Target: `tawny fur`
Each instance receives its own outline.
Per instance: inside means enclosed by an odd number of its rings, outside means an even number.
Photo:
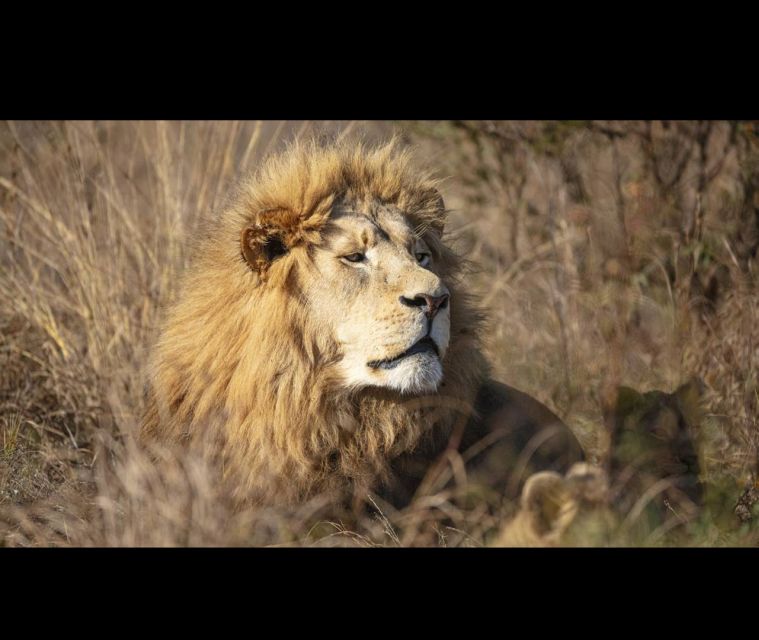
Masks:
[[[346,491],[374,486],[386,477],[391,459],[414,448],[425,432],[448,433],[463,407],[472,407],[478,387],[487,375],[477,336],[479,314],[469,296],[457,287],[462,263],[441,241],[446,213],[434,179],[412,167],[409,155],[393,142],[373,149],[360,144],[296,144],[269,160],[237,193],[229,207],[207,227],[196,243],[192,264],[182,282],[178,301],[169,309],[163,332],[154,350],[148,372],[148,404],[141,431],[144,441],[203,442],[221,453],[226,475],[237,498],[258,503],[295,503],[323,491]],[[410,398],[383,388],[344,389],[334,367],[341,357],[339,344],[313,320],[298,295],[309,278],[317,277],[310,265],[309,249],[320,242],[320,233],[337,203],[378,203],[399,208],[415,230],[440,256],[440,267],[451,294],[450,345],[443,361],[444,383],[432,396]],[[241,256],[241,232],[244,242],[260,242],[269,228],[277,228],[289,252],[285,259],[253,266]]]
[[[607,500],[608,482],[605,472],[601,468],[585,463],[576,463],[565,476],[552,471],[543,471],[531,475],[524,484],[520,499],[519,511],[502,528],[493,545],[508,547],[546,547],[578,544],[567,533],[580,514],[589,514],[605,524],[608,516],[604,506]]]

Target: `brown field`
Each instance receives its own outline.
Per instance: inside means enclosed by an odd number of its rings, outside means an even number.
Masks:
[[[752,122],[579,122],[137,122],[21,122],[0,124],[0,546],[251,545],[481,546],[491,544],[512,505],[504,504],[494,512],[472,500],[462,503],[443,490],[399,512],[378,511],[350,525],[324,518],[319,500],[297,509],[233,511],[218,494],[204,462],[188,452],[156,468],[132,442],[143,403],[142,368],[166,303],[175,295],[177,276],[192,257],[185,248],[202,217],[218,211],[231,187],[269,153],[296,137],[331,135],[380,139],[395,133],[417,148],[418,161],[443,175],[446,206],[454,211],[447,232],[454,246],[477,266],[469,278],[490,312],[485,344],[497,378],[542,400],[573,428],[591,460],[603,461],[609,450],[604,413],[619,386],[670,392],[695,377],[702,381],[701,411],[693,428],[707,498],[699,516],[673,534],[627,526],[606,536],[575,534],[572,543],[627,545],[757,545],[759,533],[759,124]]]

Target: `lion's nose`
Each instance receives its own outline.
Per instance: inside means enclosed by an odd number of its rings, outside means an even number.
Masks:
[[[434,318],[438,311],[447,307],[449,298],[449,294],[445,294],[440,296],[432,296],[425,294],[418,294],[413,298],[408,298],[404,296],[399,297],[401,304],[411,307],[419,307],[423,308],[425,315],[430,319]]]

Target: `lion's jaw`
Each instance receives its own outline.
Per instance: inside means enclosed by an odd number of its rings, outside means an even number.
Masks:
[[[375,204],[338,208],[322,236],[322,243],[315,248],[313,262],[316,274],[306,292],[310,307],[324,325],[330,327],[338,344],[342,357],[337,366],[344,388],[355,389],[371,386],[389,388],[405,394],[434,393],[443,379],[443,364],[450,338],[450,292],[437,272],[435,252],[424,240],[414,234],[407,219],[397,210]],[[436,310],[427,305],[425,295],[431,300],[442,300]]]

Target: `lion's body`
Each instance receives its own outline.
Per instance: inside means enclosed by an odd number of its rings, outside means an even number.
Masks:
[[[293,148],[271,161],[241,189],[232,203],[195,243],[195,254],[152,356],[148,374],[148,404],[141,431],[144,441],[197,442],[220,454],[236,498],[257,503],[294,503],[321,492],[350,492],[393,482],[394,462],[424,449],[425,440],[436,443],[425,455],[438,455],[462,424],[470,434],[482,429],[483,421],[474,417],[479,393],[489,376],[478,338],[481,314],[460,281],[461,261],[440,240],[446,211],[431,179],[410,169],[407,157],[390,145],[369,151],[361,147],[307,145]],[[360,230],[367,256],[381,256],[381,274],[336,258],[329,252],[355,229]],[[421,325],[435,344],[435,352],[400,357],[400,366],[383,363],[418,338]],[[437,296],[442,310],[426,323],[415,302],[416,288]],[[434,262],[425,269],[405,257],[405,249],[423,242],[419,255]]]

